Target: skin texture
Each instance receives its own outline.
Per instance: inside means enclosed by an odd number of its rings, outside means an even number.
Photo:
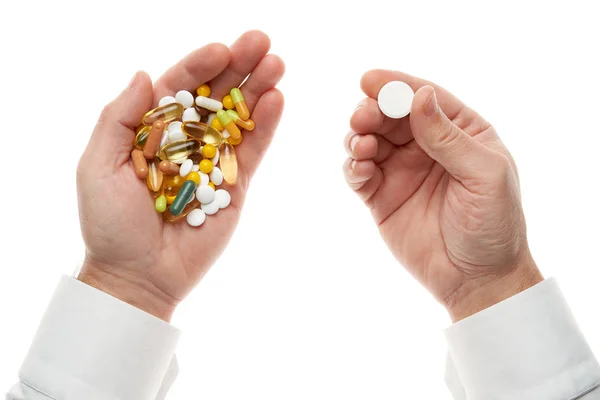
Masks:
[[[344,173],[348,184],[368,206],[384,240],[398,261],[447,308],[453,321],[458,321],[511,296],[543,280],[533,260],[527,244],[525,219],[522,210],[517,169],[513,159],[490,124],[447,91],[429,82],[396,71],[374,70],[366,73],[361,80],[361,88],[367,96],[358,106],[350,120],[351,130],[344,141],[349,157],[344,165]],[[392,80],[405,81],[415,92],[411,114],[403,119],[390,119],[382,114],[377,105],[377,94],[383,85]]]
[[[138,72],[129,85],[116,99],[105,107],[78,166],[77,175],[79,209],[82,233],[86,246],[86,257],[79,279],[164,320],[169,321],[176,306],[203,277],[225,248],[238,222],[249,183],[271,142],[283,110],[283,95],[274,87],[284,74],[284,64],[279,57],[268,53],[271,41],[263,32],[251,31],[244,34],[229,48],[222,44],[210,44],[194,51],[167,71],[154,85],[146,73]],[[249,74],[248,80],[240,87],[257,127],[252,133],[244,134],[244,142],[236,149],[239,163],[238,182],[234,185],[221,185],[232,194],[231,206],[208,218],[201,228],[193,228],[183,221],[172,224],[163,222],[162,217],[154,209],[154,200],[148,191],[145,181],[137,178],[130,158],[136,127],[145,113],[157,105],[159,99],[183,89],[193,92],[203,83],[208,83],[212,90],[211,98],[221,99],[230,88],[239,86]]]

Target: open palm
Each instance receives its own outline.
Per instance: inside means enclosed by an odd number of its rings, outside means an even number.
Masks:
[[[114,276],[137,290],[136,298],[147,298],[150,304],[142,307],[158,316],[168,319],[175,305],[186,296],[207,271],[224,249],[236,227],[249,183],[272,139],[283,109],[283,96],[274,87],[284,74],[284,65],[279,57],[267,53],[270,47],[269,37],[260,32],[252,31],[244,34],[229,48],[221,44],[211,44],[193,52],[166,72],[154,85],[145,73],[138,73],[124,92],[104,110],[80,162],[78,170],[78,190],[80,217],[87,253],[82,272],[92,284],[100,280],[102,276]],[[185,223],[166,223],[154,209],[154,200],[148,191],[145,181],[137,179],[130,157],[136,127],[145,113],[157,104],[160,98],[183,89],[191,91],[207,81],[211,87],[213,98],[220,99],[232,88],[240,85],[256,126],[254,131],[244,135],[244,142],[236,148],[239,167],[238,183],[223,186],[232,196],[231,206],[208,218],[201,228],[193,228]],[[118,297],[123,297],[118,288],[103,288]]]
[[[352,130],[345,141],[350,155],[345,166],[346,177],[349,184],[369,206],[383,238],[396,258],[443,303],[452,302],[457,293],[468,291],[470,281],[505,275],[530,259],[521,204],[516,166],[509,153],[490,124],[444,89],[427,82],[399,72],[375,70],[364,75],[361,85],[367,97],[355,111],[351,119]],[[382,86],[392,80],[405,81],[416,92],[410,117],[396,120],[385,117],[378,108],[376,97]]]

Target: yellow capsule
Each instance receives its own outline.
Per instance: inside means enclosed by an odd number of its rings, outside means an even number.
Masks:
[[[220,132],[222,132],[224,128],[219,121],[218,118],[215,117],[212,121],[211,124],[211,126]]]
[[[167,205],[171,205],[177,196],[178,195],[165,195],[166,199]]]
[[[214,189],[216,189],[214,183],[213,182],[209,182],[208,185],[209,186],[213,188]]]
[[[183,132],[188,136],[192,138],[200,140],[204,143],[213,145],[218,146],[222,143],[224,139],[220,132],[205,123],[193,121],[185,121],[181,127]]]
[[[236,153],[234,147],[229,143],[224,143],[219,147],[220,157],[220,165],[224,180],[229,184],[235,184],[236,180],[237,180],[238,168]]]
[[[202,85],[196,89],[196,92],[197,96],[209,97],[211,93],[211,89],[210,88],[207,84],[204,84]]]
[[[199,170],[203,173],[208,174],[213,171],[214,166],[211,160],[207,159],[205,159],[201,161],[199,165]]]
[[[216,154],[217,150],[216,146],[215,146],[211,144],[207,144],[203,146],[202,150],[202,154],[205,158],[212,159]]]
[[[235,137],[231,136],[227,139],[227,142],[235,146],[241,144],[243,137],[241,134],[240,135],[238,138],[233,138]]]
[[[142,119],[142,123],[148,126],[152,126],[153,123],[157,121],[161,121],[167,126],[169,122],[171,122],[179,118],[183,115],[184,109],[183,105],[176,103],[171,103],[161,107],[156,108],[146,113]]]
[[[136,148],[140,150],[144,150],[143,149],[147,140],[152,127],[150,126],[146,126],[144,125],[142,129],[138,130],[134,142],[135,149]]]
[[[228,109],[226,110],[231,110],[235,107],[231,96],[229,95],[225,95],[227,96],[224,96],[222,101],[224,108]]]
[[[230,94],[238,114],[241,119],[245,120],[249,119],[250,115],[247,105],[243,96],[239,88],[231,88]]]
[[[189,156],[194,153],[198,151],[200,147],[200,141],[193,139],[184,140],[173,142],[166,145],[161,148],[159,154],[159,158],[162,160],[173,161],[181,159]]]
[[[232,137],[237,138],[241,135],[241,132],[235,123],[232,116],[224,110],[219,110],[217,113],[217,118],[223,127],[224,126]]]
[[[186,180],[191,180],[197,185],[201,184],[200,183],[200,176],[197,172],[193,171],[186,176]]]
[[[228,114],[232,117],[236,125],[245,130],[250,131],[254,130],[255,126],[255,125],[254,121],[250,119],[244,120],[242,120],[239,116],[236,111],[232,110],[228,110],[227,113]]]
[[[159,167],[160,160],[154,160],[149,163],[149,171],[147,177],[147,185],[149,189],[153,194],[158,195],[162,192],[163,182],[163,173]]]

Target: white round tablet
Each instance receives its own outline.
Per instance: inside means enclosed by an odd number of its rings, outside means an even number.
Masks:
[[[215,200],[210,203],[206,204],[201,204],[201,208],[207,215],[211,215],[215,214],[219,211],[220,207],[219,208],[219,203]]]
[[[230,205],[231,200],[231,196],[230,195],[226,190],[222,189],[218,189],[215,193],[215,199],[214,201],[218,203],[220,208],[223,209]]]
[[[181,104],[186,108],[188,108],[192,107],[194,103],[194,99],[193,95],[189,92],[185,90],[178,91],[175,97],[176,101]]]
[[[160,107],[173,103],[175,103],[177,102],[175,98],[172,96],[165,96],[159,100],[158,105]]]
[[[207,204],[213,202],[215,198],[215,191],[211,186],[207,185],[200,185],[197,189],[196,193],[196,197],[200,203],[205,204]]]
[[[167,129],[169,133],[176,131],[181,131],[182,122],[180,121],[174,121],[169,124]]]
[[[200,114],[192,107],[185,110],[182,116],[182,120],[183,122],[190,121],[194,121],[199,122],[201,118]]]
[[[384,85],[379,92],[378,97],[378,104],[381,111],[390,118],[397,119],[402,118],[409,114],[411,110],[412,102],[415,93],[409,85],[401,81],[391,81]]]
[[[186,219],[189,225],[195,227],[202,225],[205,222],[206,216],[205,212],[200,209],[195,209],[190,212],[186,217]]]

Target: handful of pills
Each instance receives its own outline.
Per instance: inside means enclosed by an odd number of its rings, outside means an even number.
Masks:
[[[141,179],[145,179],[149,190],[155,199],[155,210],[162,214],[165,221],[172,222],[185,218],[190,226],[199,226],[203,224],[207,215],[213,215],[230,204],[232,196],[224,189],[216,189],[224,182],[231,185],[236,183],[238,168],[235,147],[242,142],[242,130],[252,131],[255,127],[241,91],[235,87],[220,101],[210,97],[211,91],[209,86],[205,84],[196,89],[197,97],[185,90],[181,90],[174,96],[165,96],[158,102],[158,107],[145,114],[137,131],[131,156],[136,174]]]

